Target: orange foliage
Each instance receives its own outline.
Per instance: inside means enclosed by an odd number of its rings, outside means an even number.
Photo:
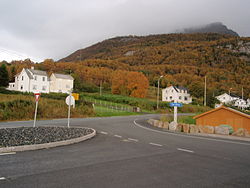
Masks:
[[[117,70],[119,71],[115,71],[112,76],[112,92],[113,94],[117,94],[128,95],[134,97],[143,98],[146,96],[149,85],[148,78],[147,80],[146,76],[141,73],[137,72],[133,72],[125,71]]]

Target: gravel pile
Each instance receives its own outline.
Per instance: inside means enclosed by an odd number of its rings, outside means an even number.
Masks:
[[[25,145],[40,144],[53,142],[66,140],[75,138],[87,135],[93,132],[93,130],[89,129],[82,128],[78,128],[56,127],[34,127],[36,128],[30,127],[21,127],[19,128],[6,128],[0,129],[0,147],[5,147],[16,146]]]

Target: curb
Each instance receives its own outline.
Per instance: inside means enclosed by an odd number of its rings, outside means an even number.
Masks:
[[[250,142],[250,138],[248,137],[243,137],[227,135],[212,134],[204,133],[187,133],[175,131],[171,131],[163,128],[156,127],[150,124],[146,121],[147,124],[151,126],[150,127],[152,126],[152,128],[158,131],[165,132],[173,134],[175,134],[189,136],[205,137],[210,138],[208,137],[213,138],[222,139],[230,141],[241,141]],[[141,125],[142,126],[146,127],[147,126]]]
[[[87,128],[87,129],[91,129],[93,132],[87,135],[80,137],[68,140],[61,141],[48,143],[40,144],[29,145],[17,146],[8,147],[0,148],[0,153],[17,152],[24,151],[37,150],[42,149],[46,149],[55,147],[68,145],[76,143],[90,139],[96,135],[96,130],[95,130],[91,128]]]

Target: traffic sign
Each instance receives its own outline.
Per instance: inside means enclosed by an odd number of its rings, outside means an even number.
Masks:
[[[70,96],[67,96],[65,101],[67,105],[73,105],[74,107],[75,103],[75,100],[73,96],[69,95]]]
[[[176,107],[174,106],[178,107],[182,107],[184,105],[181,103],[170,103],[170,107]]]
[[[75,100],[79,100],[79,94],[77,93],[72,93],[72,97],[73,96]]]
[[[41,94],[39,93],[34,93],[35,98],[36,102],[39,100]]]

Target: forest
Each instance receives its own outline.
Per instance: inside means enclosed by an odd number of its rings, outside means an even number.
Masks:
[[[201,103],[204,92],[204,78],[207,78],[207,91],[208,98],[229,91],[240,96],[243,88],[245,97],[250,97],[250,38],[239,37],[210,33],[204,34],[169,34],[142,36],[141,37],[135,36],[118,37],[106,40],[84,49],[78,50],[70,55],[58,61],[51,59],[47,59],[40,63],[35,64],[28,59],[23,61],[1,62],[0,64],[6,64],[9,76],[8,77],[9,81],[13,81],[16,74],[26,67],[27,68],[33,66],[37,69],[53,72],[71,74],[75,80],[75,91],[97,92],[100,86],[105,90],[117,94],[143,98],[148,96],[148,88],[153,87],[157,87],[157,81],[162,74],[163,78],[160,82],[160,87],[163,88],[172,85],[187,87],[198,103]]]

